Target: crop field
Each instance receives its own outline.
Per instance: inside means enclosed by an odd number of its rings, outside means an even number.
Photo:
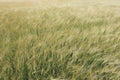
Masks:
[[[41,0],[37,1],[38,0],[34,1],[18,2],[12,1],[6,2],[0,1],[0,80],[120,80],[120,0]]]

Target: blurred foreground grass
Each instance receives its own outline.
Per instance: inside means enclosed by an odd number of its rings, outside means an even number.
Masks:
[[[119,80],[120,78],[120,20],[120,1],[109,0],[104,0],[103,2],[95,0],[89,1],[88,0],[82,1],[66,1],[61,2],[53,1],[53,3],[48,1],[40,3],[36,5],[32,6],[28,6],[19,4],[19,7],[14,7],[18,4],[11,4],[7,8],[4,4],[0,9],[0,80],[50,80],[54,79],[61,80],[59,79],[76,80]]]

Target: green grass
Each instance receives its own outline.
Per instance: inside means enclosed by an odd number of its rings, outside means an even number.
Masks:
[[[54,1],[52,2],[48,1],[44,1],[36,5],[26,6],[23,4],[19,4],[19,7],[11,4],[7,7],[3,5],[0,8],[0,80],[50,80],[55,79],[59,80],[61,79],[74,80],[120,80],[120,0],[105,0],[101,2],[100,0],[95,0],[87,1],[89,0],[81,1],[77,1],[72,0],[68,1],[63,0],[61,1]]]

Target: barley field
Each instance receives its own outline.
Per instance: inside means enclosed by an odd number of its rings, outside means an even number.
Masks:
[[[14,1],[4,2],[1,0],[0,3],[0,80],[120,80],[120,0],[46,0],[17,2]]]

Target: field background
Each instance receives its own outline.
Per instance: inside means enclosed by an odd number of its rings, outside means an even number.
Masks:
[[[70,80],[120,80],[120,0],[53,0],[19,1],[4,1],[0,0],[0,80],[52,80],[54,79],[59,80],[63,79]]]

